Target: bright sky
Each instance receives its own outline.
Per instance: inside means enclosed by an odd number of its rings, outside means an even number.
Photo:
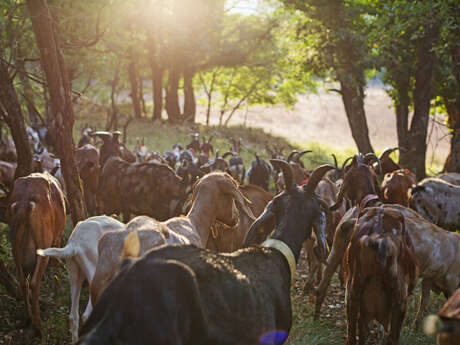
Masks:
[[[227,7],[232,9],[229,11],[231,12],[247,14],[253,14],[256,9],[258,4],[258,0],[228,0],[227,3]]]

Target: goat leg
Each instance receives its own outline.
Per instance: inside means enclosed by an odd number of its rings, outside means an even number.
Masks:
[[[419,328],[426,306],[428,303],[430,296],[431,286],[432,288],[433,283],[431,280],[427,279],[423,279],[422,282],[422,288],[420,300],[419,308],[417,312],[416,317],[414,321],[414,327],[415,329]]]

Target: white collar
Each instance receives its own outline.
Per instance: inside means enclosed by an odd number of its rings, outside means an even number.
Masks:
[[[296,268],[296,263],[294,255],[292,251],[287,244],[279,240],[275,239],[268,239],[262,243],[261,246],[264,247],[269,248],[273,248],[281,252],[286,259],[289,265],[291,276],[291,281],[294,281],[295,274]]]

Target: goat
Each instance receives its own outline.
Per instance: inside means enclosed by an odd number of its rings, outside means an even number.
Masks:
[[[269,187],[269,181],[271,173],[271,169],[270,165],[265,162],[266,161],[260,159],[256,152],[255,155],[256,160],[251,163],[251,167],[247,170],[246,175],[247,180],[249,184],[256,185],[268,191]]]
[[[192,246],[164,246],[150,251],[142,258],[136,260],[130,259],[124,262],[121,272],[104,292],[90,317],[84,325],[78,345],[105,344],[116,342],[141,345],[154,343],[171,344],[257,344],[264,340],[284,344],[292,324],[292,314],[290,298],[290,286],[295,273],[295,265],[300,253],[303,241],[311,235],[313,224],[323,224],[320,200],[314,194],[315,187],[326,171],[334,167],[324,165],[315,170],[309,182],[302,187],[296,187],[292,182],[292,176],[285,176],[287,190],[273,199],[267,206],[264,212],[253,224],[248,235],[255,232],[269,220],[275,219],[276,225],[272,238],[261,247],[248,248],[229,254],[217,254]],[[139,249],[127,241],[127,255],[137,256]],[[287,162],[271,160],[272,164],[281,166],[289,175]],[[140,319],[135,315],[153,314],[154,318]],[[140,289],[138,283],[140,278],[143,282]],[[125,317],[130,320],[129,325],[124,321]],[[319,232],[325,228],[318,227]],[[153,303],[146,304],[146,300]]]
[[[231,156],[228,166],[228,171],[232,177],[236,179],[239,183],[243,184],[244,182],[245,174],[245,170],[244,163],[242,159],[237,152],[226,152],[222,157],[224,160],[227,156]]]
[[[215,158],[207,163],[201,166],[200,167],[203,173],[206,173],[218,171],[230,173],[229,166],[227,162],[223,157],[219,157],[219,150],[216,150],[215,154]]]
[[[348,157],[342,164],[341,168],[339,168],[336,156],[334,155],[336,154],[332,154],[332,156],[334,160],[335,169],[330,175],[329,173],[329,178],[334,182],[336,182],[344,177],[345,167],[350,160],[354,158],[352,157]]]
[[[14,183],[12,194],[10,200],[11,204],[9,209],[11,234],[12,251],[16,266],[21,290],[26,303],[26,312],[31,321],[35,333],[40,334],[40,320],[39,297],[42,276],[48,264],[49,258],[36,256],[36,249],[60,245],[60,243],[65,224],[65,218],[66,210],[64,196],[57,180],[47,172],[43,173],[35,173],[17,179]],[[32,306],[30,302],[29,287],[32,292]]]
[[[415,320],[417,325],[421,320],[425,307],[428,302],[431,288],[442,292],[447,296],[453,293],[460,284],[460,261],[457,254],[460,250],[460,234],[446,231],[433,224],[412,210],[396,204],[382,206],[386,208],[396,210],[404,216],[406,228],[411,237],[415,251],[415,255],[420,265],[420,276],[422,280],[422,290],[419,307]],[[360,209],[356,207],[347,211],[337,227],[332,247],[322,279],[316,290],[315,320],[319,317],[321,306],[324,301],[328,286],[333,274],[342,260]]]
[[[443,173],[438,175],[435,177],[451,184],[459,186],[460,184],[460,173]]]
[[[410,190],[409,203],[410,207],[427,219],[437,225],[448,230],[454,231],[460,228],[460,186],[453,185],[442,180],[434,178],[426,178]]]
[[[173,201],[181,196],[181,179],[169,166],[152,162],[142,163],[129,163],[118,157],[111,157],[103,167],[100,177],[100,181],[98,189],[98,206],[103,214],[122,213],[125,221],[127,221],[130,214],[139,215],[148,215],[160,220],[164,220],[169,218],[173,207]]]
[[[391,153],[395,152],[397,150],[402,150],[398,147],[394,147],[396,148],[389,148],[385,149],[381,155],[380,154],[379,160],[381,164],[381,173],[384,175],[388,173],[390,173],[396,170],[400,170],[401,166],[397,164],[389,157]]]
[[[187,150],[191,150],[196,154],[198,154],[200,151],[200,146],[201,148],[199,137],[199,133],[195,132],[192,136],[192,140],[186,147]]]
[[[403,206],[408,207],[408,192],[416,183],[416,178],[414,174],[407,169],[399,169],[401,170],[396,170],[390,173],[386,173],[380,189],[383,202],[388,203],[394,203],[399,204]]]
[[[346,275],[346,310],[348,323],[347,328],[347,345],[356,345],[356,327],[359,326],[359,344],[365,344],[369,332],[368,325],[371,320],[376,319],[389,334],[386,344],[399,345],[399,337],[406,310],[406,301],[416,284],[418,272],[417,261],[414,255],[414,249],[411,239],[406,230],[403,215],[399,212],[381,207],[367,208],[359,215],[344,258]]]
[[[439,312],[437,316],[431,315],[425,319],[424,328],[426,334],[431,335],[437,335],[437,345],[457,345],[460,338],[460,288],[455,291],[455,292],[445,303]]]
[[[202,143],[200,147],[200,151],[209,158],[211,152],[212,154],[214,151],[213,145],[211,143],[213,136],[210,136],[207,140],[203,135],[202,142]]]
[[[82,127],[81,132],[80,131],[81,136],[78,143],[78,148],[79,148],[87,144],[91,144],[92,145],[94,140],[93,139],[91,135],[91,134],[93,131],[89,126],[87,123],[86,125]]]
[[[99,241],[98,247],[99,257],[94,277],[91,284],[91,297],[94,305],[103,290],[111,280],[120,264],[120,257],[123,241],[129,232],[134,229],[143,230],[140,234],[142,238],[142,252],[165,243],[169,244],[188,243],[204,248],[208,241],[212,226],[216,220],[232,228],[239,224],[240,209],[253,218],[251,211],[245,203],[244,197],[237,188],[237,183],[227,174],[213,173],[205,176],[195,184],[193,193],[192,206],[186,217],[177,217],[169,219],[162,223],[147,217],[138,217],[131,220],[123,231],[111,232],[104,234]],[[230,234],[237,240],[229,239],[233,243],[241,247],[246,233],[234,232]]]
[[[94,215],[97,214],[97,203],[96,196],[98,188],[100,171],[99,159],[99,152],[97,148],[90,144],[87,144],[80,147],[75,150],[75,160],[82,182],[86,207],[90,215]]]
[[[78,223],[72,233],[65,247],[61,248],[56,248],[38,249],[37,254],[44,257],[65,258],[66,260],[71,292],[71,310],[69,315],[70,325],[70,330],[72,337],[72,342],[76,342],[78,338],[79,320],[79,301],[81,288],[85,278],[90,285],[95,272],[98,256],[97,245],[99,237],[107,231],[121,229],[125,225],[112,217],[104,216],[95,216],[87,219]],[[83,321],[88,318],[92,310],[91,300],[90,298],[82,317]]]

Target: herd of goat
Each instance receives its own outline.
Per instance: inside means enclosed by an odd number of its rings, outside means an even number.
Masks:
[[[75,156],[90,217],[76,225],[65,247],[60,248],[68,206],[57,159],[32,135],[36,172],[14,180],[15,163],[14,147],[4,141],[0,151],[0,183],[5,192],[0,199],[0,220],[9,224],[13,258],[16,264],[21,297],[25,300],[27,317],[36,333],[40,334],[40,284],[50,258],[65,259],[69,276],[71,293],[70,330],[73,342],[80,344],[184,345],[201,344],[281,344],[286,341],[292,324],[290,290],[301,251],[305,252],[309,271],[303,293],[315,295],[315,319],[319,318],[332,276],[337,270],[346,292],[347,345],[366,344],[371,320],[376,320],[383,326],[386,344],[398,344],[408,298],[420,277],[422,289],[416,324],[422,320],[431,290],[443,293],[448,299],[438,316],[429,318],[426,330],[438,336],[438,344],[460,344],[460,236],[454,231],[460,228],[460,173],[446,173],[417,182],[413,173],[395,163],[389,156],[397,149],[386,149],[381,156],[357,153],[339,167],[334,155],[334,165],[324,164],[311,171],[305,169],[300,157],[310,151],[293,151],[286,157],[281,150],[268,148],[269,163],[257,155],[247,170],[240,155],[242,146],[241,140],[230,139],[231,149],[221,156],[213,149],[212,138],[202,139],[195,133],[185,149],[180,143],[164,154],[152,152],[139,140],[133,152],[118,141],[119,132],[95,132],[88,129],[83,132]],[[85,323],[79,327],[79,302],[81,289],[85,280],[89,283],[90,298],[82,317]],[[268,189],[272,180],[275,187],[276,197]],[[122,216],[124,223],[112,218],[114,214]]]

